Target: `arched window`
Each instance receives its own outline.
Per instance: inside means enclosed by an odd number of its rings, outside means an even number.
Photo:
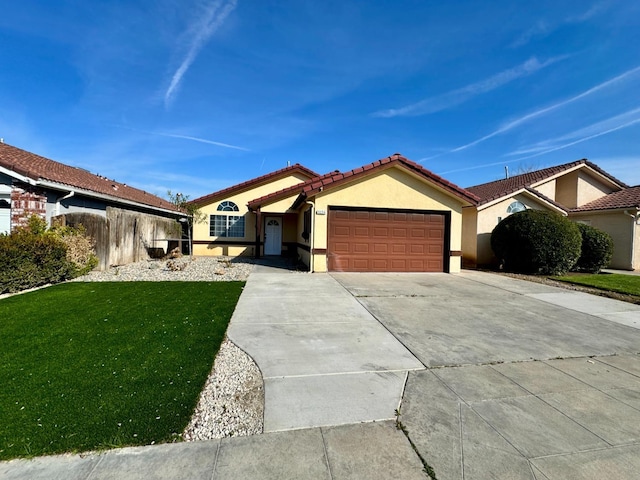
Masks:
[[[518,212],[526,210],[526,206],[521,202],[517,201],[515,201],[511,203],[507,209],[507,214],[517,213]]]
[[[215,237],[222,237],[243,238],[245,235],[245,217],[241,215],[214,214],[216,215],[210,215],[210,236]],[[217,206],[217,211],[222,212],[239,212],[239,207],[234,202],[228,201],[223,201]]]
[[[239,210],[238,206],[233,202],[229,201],[224,201],[220,203],[221,204],[217,207],[217,211],[229,211],[238,212]]]

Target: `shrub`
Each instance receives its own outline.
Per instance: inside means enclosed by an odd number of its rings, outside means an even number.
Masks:
[[[47,231],[45,221],[36,216],[32,216],[25,227],[19,228],[9,235],[0,235],[0,293],[12,293],[50,283],[58,283],[88,272],[97,265],[98,260],[93,251],[93,243],[82,228],[58,227]]]
[[[65,244],[58,238],[47,233],[41,234],[34,233],[27,228],[18,230],[10,235],[0,235],[0,293],[10,293],[51,283],[57,283],[72,277],[74,270],[73,266],[67,259],[67,249]]]
[[[573,267],[580,256],[582,242],[579,227],[567,218],[554,213],[537,210],[526,210],[511,215],[500,222],[494,229],[491,235],[491,247],[503,266],[505,270],[522,273],[547,274],[552,274],[556,275],[565,273]]]
[[[575,266],[575,270],[593,273],[597,273],[609,264],[613,254],[613,241],[609,234],[588,225],[578,223],[577,225],[580,231],[582,238],[581,254]]]
[[[75,268],[75,276],[83,275],[94,269],[99,264],[98,259],[95,253],[95,243],[91,237],[86,234],[86,230],[81,224],[75,227],[63,226],[55,227],[50,231],[61,240],[67,246],[67,260],[71,262]]]

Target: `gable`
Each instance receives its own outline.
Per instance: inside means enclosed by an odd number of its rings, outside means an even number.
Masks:
[[[467,190],[480,197],[479,205],[493,202],[526,188],[534,189],[549,199],[559,203],[568,208],[573,208],[608,193],[622,189],[627,188],[625,184],[587,160],[583,159],[574,162],[530,172],[512,177],[470,187]]]
[[[316,205],[325,204],[359,207],[431,210],[454,210],[460,212],[463,205],[468,205],[469,203],[447,191],[435,183],[415,175],[400,166],[393,166],[346,182],[332,188],[320,191],[314,195]]]
[[[230,201],[235,203],[240,209],[241,215],[249,211],[247,205],[252,199],[268,195],[276,191],[282,190],[295,185],[299,185],[310,177],[300,172],[292,172],[286,175],[271,178],[267,181],[239,188],[230,188],[215,193],[208,196],[205,204],[200,203],[202,199],[194,200],[193,203],[198,203],[202,212],[206,214],[210,214],[216,212],[219,205],[225,201]]]
[[[300,164],[296,164],[241,183],[209,194],[190,201],[189,203],[196,205],[201,208],[209,206],[213,203],[222,201],[231,197],[243,199],[243,206],[252,199],[268,195],[272,193],[304,182],[318,175]]]

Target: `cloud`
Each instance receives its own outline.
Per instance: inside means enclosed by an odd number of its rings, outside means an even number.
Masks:
[[[557,138],[540,142],[533,146],[518,150],[507,155],[512,156],[525,154],[526,156],[518,158],[522,160],[537,157],[575,145],[640,123],[640,107],[627,112],[596,123]]]
[[[563,26],[582,23],[587,21],[596,15],[609,7],[609,2],[603,1],[593,5],[585,11],[577,14],[569,16],[554,24],[543,20],[539,20],[532,26],[518,37],[509,47],[516,48],[526,45],[535,38],[542,38],[546,37]]]
[[[501,126],[492,132],[469,143],[452,149],[445,153],[455,153],[469,148],[485,141],[498,135],[509,131],[533,119],[592,95],[623,80],[640,72],[640,65],[623,73],[613,78],[599,84],[568,99],[538,110],[511,121]]]
[[[124,129],[139,133],[158,136],[188,140],[217,146],[221,147],[226,148],[249,152],[251,150],[247,148],[230,144],[220,142],[203,138],[186,135],[161,132],[154,132],[142,130],[137,129],[121,125],[114,125],[115,127]]]
[[[185,74],[195,60],[197,56],[208,40],[218,29],[224,22],[229,14],[236,8],[237,0],[231,0],[225,4],[222,0],[218,0],[207,7],[200,20],[189,28],[193,33],[188,46],[187,52],[180,65],[173,75],[169,86],[164,95],[165,108],[169,106]]]
[[[390,118],[400,116],[414,116],[430,114],[461,104],[478,95],[484,94],[503,86],[515,80],[532,74],[558,61],[565,59],[568,56],[558,56],[542,62],[533,57],[522,64],[510,69],[505,70],[483,80],[443,94],[425,99],[416,103],[395,109],[383,110],[373,113],[374,117]]]
[[[250,149],[243,147],[210,140],[197,137],[189,136],[185,135],[164,133],[158,132],[141,132],[139,133],[145,133],[153,135],[189,140],[207,144],[209,144],[226,148],[239,150],[244,151],[251,151]]]

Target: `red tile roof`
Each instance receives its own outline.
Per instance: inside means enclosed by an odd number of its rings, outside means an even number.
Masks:
[[[479,205],[485,204],[497,199],[511,194],[526,187],[530,187],[540,182],[553,177],[566,171],[582,165],[588,166],[614,183],[621,188],[627,188],[627,185],[609,174],[593,163],[584,158],[576,161],[535,171],[513,176],[509,178],[486,183],[466,188],[481,199]]]
[[[212,193],[195,199],[189,202],[196,205],[203,205],[211,202],[218,198],[249,189],[261,184],[295,173],[300,173],[310,178],[317,177],[317,173],[309,169],[298,163],[295,164],[264,175]]]
[[[115,202],[123,201],[132,202],[157,209],[179,211],[172,203],[157,196],[136,188],[91,173],[83,169],[66,165],[0,142],[0,166],[37,182],[47,181],[65,188],[75,189],[108,197]]]
[[[640,185],[631,187],[615,192],[613,192],[575,209],[571,210],[573,212],[580,212],[598,210],[623,209],[627,208],[632,209],[640,209]]]
[[[297,193],[301,196],[296,202],[314,195],[327,188],[332,188],[351,181],[356,178],[371,173],[376,170],[389,168],[400,165],[428,180],[454,195],[474,205],[478,202],[479,198],[472,193],[450,182],[397,153],[390,156],[347,172],[334,171],[324,175],[312,178],[307,181],[253,200],[249,202],[249,208],[254,209],[259,207],[263,204],[282,199]]]

